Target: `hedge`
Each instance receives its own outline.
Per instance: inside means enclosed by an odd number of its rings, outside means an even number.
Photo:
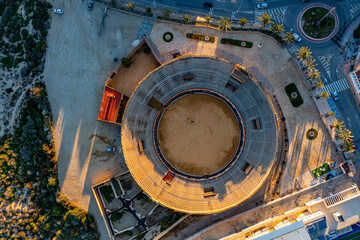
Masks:
[[[198,40],[209,42],[213,42],[215,41],[215,37],[207,35],[200,34],[196,33],[188,33],[186,34],[187,38],[189,38],[193,39]],[[208,37],[209,39],[207,40],[204,38]]]
[[[353,35],[354,38],[360,38],[360,23],[359,26],[354,30]]]
[[[251,42],[239,40],[224,38],[222,38],[221,41],[222,44],[227,44],[243,47],[247,48],[251,48],[253,45],[253,43]]]
[[[303,104],[303,100],[295,84],[293,82],[285,87],[285,90],[288,96],[290,101],[294,107],[297,107]],[[291,95],[292,93],[296,93],[297,95],[294,99]]]

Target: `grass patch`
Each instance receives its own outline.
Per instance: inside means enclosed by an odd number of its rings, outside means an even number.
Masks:
[[[136,197],[136,199],[145,203],[151,202],[151,199],[145,194],[143,193],[139,195]]]
[[[311,171],[315,179],[316,178],[317,178],[330,171],[331,171],[331,169],[328,163],[326,163],[321,166]]]
[[[309,8],[303,15],[302,18],[304,21],[303,29],[307,35],[313,38],[318,38],[316,39],[324,38],[330,35],[334,29],[335,27],[335,20],[332,14],[330,14],[320,22],[318,26],[318,21],[324,17],[329,11],[330,10],[320,7]]]
[[[160,223],[161,228],[160,229],[161,232],[165,230],[171,226],[176,222],[182,217],[186,214],[175,212],[173,214],[162,219]]]
[[[313,140],[317,137],[318,133],[317,130],[316,130],[312,128],[308,130],[306,134],[307,139],[312,140]]]
[[[196,33],[188,33],[186,34],[187,38],[203,41],[208,42],[215,42],[215,37],[207,35],[200,34]]]
[[[293,82],[285,87],[285,90],[288,96],[290,101],[294,107],[297,107],[303,104],[303,100],[295,84]]]
[[[163,36],[163,40],[166,42],[171,42],[173,39],[173,34],[170,32],[165,32]]]
[[[124,213],[123,211],[119,212],[116,212],[111,215],[111,220],[112,222],[116,222],[120,220],[121,220],[122,217]]]
[[[242,47],[247,48],[251,48],[253,45],[253,43],[251,42],[239,40],[224,38],[222,38],[221,41],[222,44],[226,44]]]
[[[111,186],[110,185],[108,186],[104,186],[100,187],[100,191],[102,195],[108,203],[111,203],[115,197]]]

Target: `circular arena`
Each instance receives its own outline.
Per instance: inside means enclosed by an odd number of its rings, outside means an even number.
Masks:
[[[226,210],[238,205],[251,197],[262,185],[266,179],[275,160],[278,146],[278,130],[276,117],[273,108],[266,95],[250,76],[241,82],[234,75],[234,65],[224,60],[208,57],[185,56],[175,59],[161,66],[146,76],[132,94],[125,110],[122,122],[121,134],[123,155],[128,168],[136,182],[154,201],[174,210],[190,214],[212,214]]]

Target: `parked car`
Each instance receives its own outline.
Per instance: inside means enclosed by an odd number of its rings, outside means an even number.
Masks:
[[[92,10],[93,6],[94,6],[94,2],[92,1],[90,1],[88,5],[88,10]]]
[[[300,36],[298,34],[294,33],[293,32],[294,39],[298,42],[300,42],[302,40]]]
[[[212,8],[213,7],[213,3],[209,2],[204,2],[203,4],[203,8],[204,7]]]
[[[268,7],[267,3],[260,3],[256,5],[256,8],[259,9],[266,9]]]
[[[107,152],[113,152],[117,149],[114,147],[108,147],[107,150]]]
[[[300,0],[301,4],[302,3],[310,2],[310,0]]]
[[[54,13],[57,14],[63,15],[62,14],[64,13],[63,10],[59,9],[54,9]]]
[[[332,92],[332,96],[335,101],[338,100],[338,96],[337,92],[333,91],[335,92]]]

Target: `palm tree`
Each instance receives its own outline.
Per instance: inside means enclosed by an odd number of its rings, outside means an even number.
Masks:
[[[289,32],[285,33],[284,37],[286,42],[289,43],[291,43],[295,41],[295,39],[293,33]]]
[[[321,74],[317,69],[313,69],[309,71],[311,72],[309,73],[307,78],[309,79],[316,80],[320,80],[321,75],[319,74]]]
[[[166,18],[170,18],[171,12],[172,11],[167,8],[164,8],[162,12],[163,16]]]
[[[329,93],[324,91],[321,91],[321,94],[318,96],[324,99],[330,98],[329,97]]]
[[[321,88],[325,87],[324,86],[324,85],[321,81],[317,81],[316,83],[316,87]]]
[[[315,69],[315,66],[317,66],[317,64],[315,64],[315,59],[314,59],[312,57],[308,58],[306,61],[305,59],[305,63],[304,63],[308,69],[310,71]]]
[[[332,111],[330,111],[329,116],[334,117],[335,117],[336,114]]]
[[[134,3],[130,2],[131,3],[127,3],[126,6],[129,11],[133,11],[134,7]]]
[[[192,16],[188,15],[190,14],[185,14],[183,17],[183,21],[188,24],[189,23],[191,23]]]
[[[302,46],[301,48],[296,51],[299,51],[295,54],[297,54],[297,59],[302,60],[306,60],[310,58],[311,58],[311,56],[312,52],[309,50],[311,49],[306,46]]]
[[[271,23],[272,25],[271,17],[273,16],[266,13],[261,14],[263,15],[257,17],[257,18],[262,24],[262,28],[270,25]]]
[[[278,22],[277,22],[273,24],[272,27],[272,31],[275,33],[281,34],[282,33],[285,31],[284,28],[283,24],[282,24]]]
[[[239,25],[241,28],[245,26],[248,22],[249,21],[245,18],[241,18],[240,20],[239,18]]]
[[[330,124],[331,129],[332,128],[335,128],[336,131],[338,131],[342,129],[344,125],[344,122],[343,122],[336,118],[332,124]]]
[[[229,21],[231,20],[227,17],[225,19],[224,17],[220,17],[220,20],[218,21],[219,25],[219,29],[224,31],[225,32],[227,30],[231,30],[231,23],[233,23],[233,21]]]
[[[351,135],[351,131],[348,129],[341,129],[339,135],[338,135],[342,140],[344,144],[351,143],[352,143],[352,140],[353,136]]]
[[[355,151],[355,148],[352,142],[347,142],[342,145],[342,149],[346,151],[347,153],[351,153]]]
[[[211,22],[212,22],[213,19],[212,18],[210,15],[206,15],[205,18],[207,25]]]

